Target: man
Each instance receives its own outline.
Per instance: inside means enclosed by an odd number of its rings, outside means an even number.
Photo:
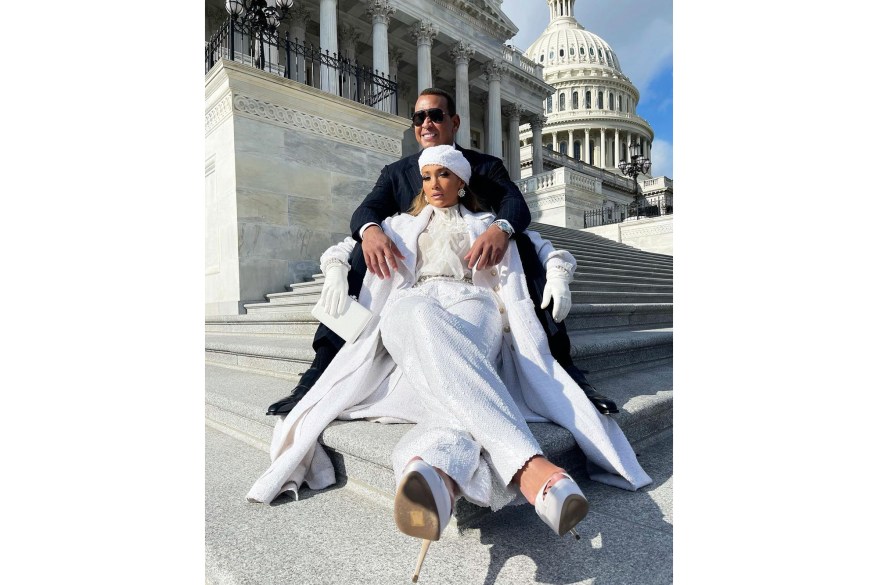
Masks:
[[[515,236],[526,229],[531,219],[529,210],[520,191],[511,180],[501,160],[496,157],[462,148],[454,143],[454,135],[460,124],[453,97],[442,89],[428,88],[421,92],[416,102],[413,123],[416,138],[422,149],[433,146],[454,144],[472,166],[471,190],[498,218],[473,244],[465,258],[470,268],[481,269],[496,265],[502,260],[511,238],[517,243],[529,289],[535,308],[542,305],[541,295],[546,283],[545,271],[529,238]],[[352,237],[359,242],[351,255],[351,269],[348,274],[349,294],[358,296],[367,269],[380,278],[389,278],[403,256],[378,225],[387,217],[408,209],[414,197],[420,192],[422,182],[417,153],[383,168],[374,188],[353,214],[351,222]],[[570,354],[570,342],[563,323],[554,323],[550,304],[546,309],[536,309],[536,313],[546,332],[552,355],[584,391],[599,411],[605,414],[619,412],[613,400],[597,393],[574,364]],[[312,344],[317,356],[311,366],[303,375],[291,395],[269,406],[267,415],[287,414],[310,389],[345,342],[321,323]]]

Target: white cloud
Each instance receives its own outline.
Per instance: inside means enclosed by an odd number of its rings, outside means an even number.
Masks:
[[[652,143],[651,157],[650,159],[652,163],[650,173],[653,177],[666,176],[673,179],[673,149],[672,144],[664,140],[657,139]]]

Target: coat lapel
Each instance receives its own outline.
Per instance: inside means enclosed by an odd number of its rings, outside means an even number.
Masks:
[[[407,169],[406,168],[405,176],[411,188],[411,195],[408,199],[408,201],[403,201],[404,206],[400,206],[402,210],[407,210],[413,202],[415,197],[420,193],[422,186],[422,180],[419,166],[418,165],[418,156],[413,156],[411,159]]]

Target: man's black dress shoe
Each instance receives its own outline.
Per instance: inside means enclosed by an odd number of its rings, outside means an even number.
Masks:
[[[586,379],[582,371],[575,367],[568,368],[564,368],[573,379],[583,390],[586,395],[599,412],[603,414],[609,414],[618,413],[619,411],[614,401],[598,393],[590,383]]]
[[[289,413],[296,405],[307,393],[320,376],[323,371],[315,367],[311,367],[303,373],[300,379],[300,383],[295,387],[290,395],[270,405],[267,410],[266,415],[281,415]]]

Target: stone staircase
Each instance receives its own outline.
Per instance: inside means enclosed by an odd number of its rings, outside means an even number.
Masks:
[[[578,265],[571,287],[575,301],[566,322],[572,345],[572,356],[600,392],[614,398],[622,411],[614,416],[638,453],[647,458],[662,455],[668,473],[673,412],[672,387],[673,257],[645,252],[586,232],[532,223],[532,228],[576,257]],[[251,582],[244,565],[266,562],[266,553],[242,550],[234,529],[235,523],[256,521],[268,536],[276,516],[265,516],[243,501],[245,493],[269,462],[267,454],[255,465],[243,452],[254,449],[267,453],[276,417],[264,416],[266,405],[288,394],[314,356],[310,345],[318,324],[309,311],[322,289],[323,275],[315,275],[313,281],[290,285],[287,291],[266,295],[266,302],[245,305],[247,314],[206,318],[206,421],[211,439],[208,453],[218,450],[220,462],[213,462],[224,482],[234,484],[225,508],[216,511],[218,536],[207,535],[209,582]],[[389,512],[395,487],[389,453],[410,425],[381,425],[362,421],[334,422],[320,438],[333,461],[341,491],[352,495],[326,495],[315,506],[340,498],[349,506],[374,505]],[[532,424],[531,428],[549,458],[584,480],[582,456],[569,433],[554,424]],[[490,516],[506,517],[458,500],[451,524],[442,537],[467,535],[469,526],[491,526]],[[666,547],[665,519],[651,521],[659,527],[654,546]],[[599,485],[590,482],[588,493],[612,499],[622,497],[611,488],[605,497]],[[241,478],[234,465],[260,470]],[[215,446],[220,443],[241,445],[234,454]],[[662,478],[658,490],[669,490],[668,478]],[[239,463],[220,463],[238,457]],[[392,531],[381,538],[395,538]],[[276,582],[271,578],[252,582]]]
[[[672,293],[673,257],[641,251],[586,232],[533,223],[533,228],[560,248],[568,249],[579,263],[571,287],[575,301],[566,321],[572,344],[572,357],[601,392],[614,398],[622,411],[615,416],[633,444],[642,443],[672,426]],[[324,277],[316,275],[313,281],[289,285],[288,291],[266,295],[266,302],[245,304],[245,315],[211,317],[206,320],[206,353],[207,371],[206,412],[207,424],[267,452],[275,417],[264,416],[266,405],[288,394],[300,374],[309,366],[314,354],[310,345],[318,323],[310,314],[310,308],[319,297]],[[322,439],[334,459],[339,475],[391,497],[394,485],[389,457],[393,445],[409,426],[405,425],[378,425],[366,422],[337,422],[327,429]],[[573,465],[577,454],[571,435],[553,424],[533,425],[538,439],[550,455]],[[455,515],[461,528],[478,511],[464,502]]]

